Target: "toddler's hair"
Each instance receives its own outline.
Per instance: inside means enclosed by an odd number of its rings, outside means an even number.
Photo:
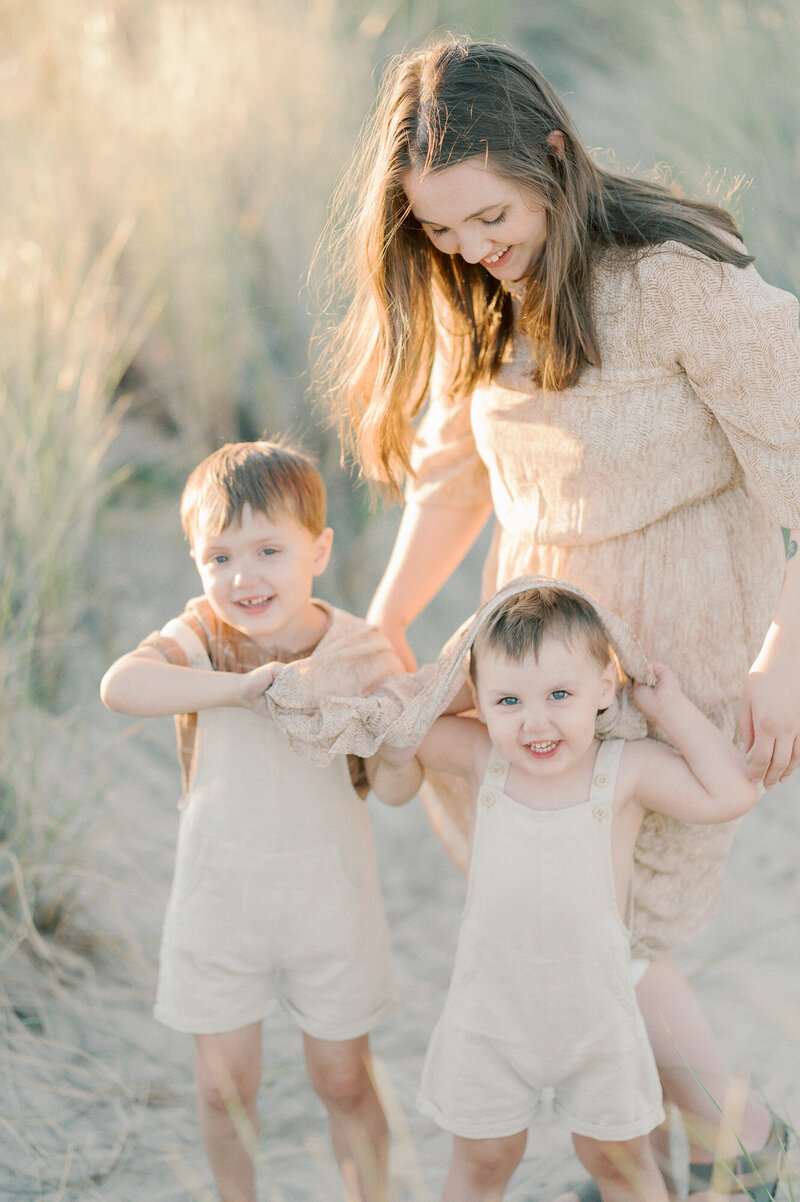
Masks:
[[[613,658],[607,634],[594,607],[581,597],[562,589],[547,586],[522,592],[511,597],[497,607],[477,635],[470,654],[470,675],[475,683],[477,674],[476,661],[484,650],[499,650],[514,662],[520,662],[532,652],[537,661],[540,647],[545,636],[556,637],[571,645],[577,638],[584,643],[589,653],[604,669]]]
[[[259,441],[226,444],[203,460],[192,472],[183,491],[180,510],[183,528],[190,542],[196,532],[201,513],[211,536],[219,535],[234,522],[241,521],[245,504],[268,517],[287,511],[316,538],[325,528],[326,506],[325,488],[320,473],[305,453],[280,442]]]

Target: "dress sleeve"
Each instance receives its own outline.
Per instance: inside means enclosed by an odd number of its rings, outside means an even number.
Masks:
[[[405,496],[406,504],[442,506],[446,508],[471,509],[490,503],[491,497],[488,473],[476,447],[471,424],[471,397],[451,397],[446,387],[446,355],[440,342],[432,373],[429,404],[418,426],[411,454],[412,475],[408,480]]]
[[[800,524],[800,330],[798,326],[798,301],[793,295],[767,284],[752,266],[742,268],[715,262],[681,247],[651,256],[648,270],[651,296],[656,295],[660,321],[650,327],[686,373],[695,392],[717,419],[748,479],[778,522],[790,528]]]

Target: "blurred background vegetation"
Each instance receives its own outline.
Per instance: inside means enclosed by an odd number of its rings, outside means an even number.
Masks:
[[[389,56],[445,30],[509,42],[528,52],[563,93],[587,143],[604,159],[642,173],[665,170],[686,193],[725,195],[739,181],[734,208],[764,276],[781,286],[800,289],[796,199],[800,193],[799,90],[800,10],[795,0],[536,0],[437,0],[4,0],[0,42],[0,426],[4,458],[0,495],[3,553],[0,607],[0,882],[6,951],[65,926],[85,850],[87,794],[83,725],[108,645],[108,579],[102,548],[109,515],[133,504],[147,511],[160,498],[173,506],[191,461],[222,441],[290,430],[319,456],[328,482],[340,556],[332,598],[363,612],[388,550],[388,517],[371,513],[366,497],[340,465],[337,441],[307,397],[307,350],[314,319],[304,281],[331,195]],[[123,647],[147,632],[123,631]]]

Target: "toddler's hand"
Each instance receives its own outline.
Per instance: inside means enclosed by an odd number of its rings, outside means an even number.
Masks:
[[[261,715],[266,716],[268,712],[264,695],[266,690],[270,687],[284,666],[276,661],[262,666],[241,675],[241,680],[239,705]]]
[[[401,748],[393,747],[387,744],[382,744],[377,750],[376,755],[386,765],[393,768],[398,768],[402,767],[411,761],[415,757],[417,749],[413,747],[409,748]]]
[[[635,681],[633,688],[633,695],[635,703],[641,712],[647,717],[656,721],[666,708],[684,696],[676,676],[667,666],[653,661],[652,667],[657,682],[653,687]]]

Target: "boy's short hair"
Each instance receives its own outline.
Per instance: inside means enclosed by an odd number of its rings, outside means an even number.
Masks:
[[[578,639],[584,643],[588,652],[603,669],[614,659],[606,631],[594,607],[580,596],[559,588],[546,586],[518,593],[498,605],[478,633],[470,653],[470,677],[476,682],[476,659],[483,650],[500,651],[513,661],[520,662],[532,652],[537,661],[541,644],[546,636],[556,637],[569,645]]]
[[[183,528],[190,542],[197,529],[199,516],[202,512],[212,536],[219,535],[233,523],[241,521],[245,504],[249,504],[253,510],[269,517],[286,510],[316,538],[325,528],[326,508],[325,487],[318,469],[304,452],[282,443],[261,440],[226,444],[203,460],[190,474],[182,495],[180,511]]]

